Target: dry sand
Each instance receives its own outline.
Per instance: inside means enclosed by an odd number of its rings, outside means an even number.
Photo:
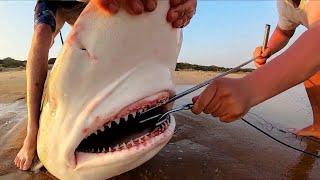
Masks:
[[[22,71],[14,71],[0,72],[0,103],[6,103],[14,101],[21,98],[25,97],[26,93],[26,79],[25,72],[24,70]]]
[[[218,74],[216,73],[218,72],[214,72],[196,71],[175,71],[173,75],[173,80],[177,85],[194,84],[200,83],[213,77]],[[240,73],[234,73],[227,76],[227,77],[238,78],[242,77],[247,73],[243,73],[239,72]]]
[[[18,99],[24,98],[26,95],[26,74],[25,70],[12,70],[10,71],[4,72],[0,72],[0,103],[5,103],[12,102]],[[214,72],[194,71],[176,71],[173,76],[174,80],[174,81],[177,85],[186,84],[192,84],[199,83],[212,77],[218,73]],[[244,75],[244,73],[238,73],[230,75],[230,77],[240,77]]]

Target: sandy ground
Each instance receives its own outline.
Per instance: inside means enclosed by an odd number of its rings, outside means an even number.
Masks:
[[[18,99],[24,98],[26,95],[26,73],[24,70],[16,71],[13,70],[5,72],[0,72],[0,103],[5,103],[12,102]],[[173,74],[174,79],[175,84],[192,84],[199,83],[212,77],[218,73],[215,72],[192,71],[178,71]],[[231,77],[240,77],[244,75],[244,73],[240,73],[236,74],[232,74]]]
[[[20,98],[21,98],[25,97],[26,93],[26,80],[25,71],[9,71],[7,72],[0,72],[0,103],[5,103],[12,102]]]
[[[188,111],[179,112],[174,115],[177,123],[175,134],[167,146],[148,162],[137,168],[112,179],[238,179],[318,179],[320,175],[320,166],[318,159],[308,155],[290,149],[272,140],[241,121],[229,124],[220,123],[217,119],[204,115],[197,116]],[[291,91],[252,109],[246,119],[277,138],[303,150],[316,154],[320,148],[320,140],[299,138],[285,132],[277,131],[277,127],[296,128],[307,125],[311,119],[308,110],[309,106],[305,102],[305,92],[298,88]],[[5,115],[0,118],[0,168],[0,179],[54,179],[54,177],[44,170],[37,173],[17,171],[11,162],[21,144],[25,130],[25,121],[8,121],[8,119],[21,119],[20,114],[25,114],[25,100],[21,100],[4,107],[8,109],[16,109],[20,107],[16,112],[7,110]],[[9,102],[24,96],[25,79],[23,71],[0,73],[1,101]],[[174,81],[178,84],[177,91],[185,89],[191,86],[184,84],[193,84],[212,77],[215,73],[193,72],[175,72]],[[177,104],[187,103],[192,95],[179,100]],[[266,121],[279,125],[273,129]],[[242,74],[237,74],[233,77],[240,77]],[[297,100],[298,95],[304,98]]]
[[[213,72],[195,71],[175,71],[173,75],[173,81],[178,85],[193,84],[200,83],[213,77],[218,74],[216,73],[218,72]],[[235,74],[228,75],[228,77],[237,78],[241,77],[245,75],[245,73],[233,73]]]

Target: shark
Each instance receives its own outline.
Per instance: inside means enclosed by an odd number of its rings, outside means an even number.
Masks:
[[[167,100],[175,94],[172,76],[182,44],[182,30],[173,28],[166,20],[166,16],[170,3],[166,0],[158,1],[158,7],[152,12],[137,16],[131,16],[121,9],[116,15],[111,15],[90,1],[74,25],[64,45],[46,82],[43,96],[37,144],[37,151],[40,161],[49,172],[59,179],[106,179],[128,171],[146,162],[158,153],[168,142],[173,135],[175,127],[175,118],[171,115],[167,116],[165,121],[159,126],[152,124],[138,124],[138,118],[141,113]],[[171,108],[167,106],[163,110]]]

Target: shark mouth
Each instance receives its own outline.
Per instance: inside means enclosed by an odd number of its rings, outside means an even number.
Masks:
[[[160,125],[156,126],[156,121],[150,121],[146,123],[140,124],[139,121],[143,118],[139,115],[143,112],[168,100],[169,98],[169,92],[164,91],[152,96],[147,97],[128,106],[122,109],[119,113],[109,120],[107,120],[105,124],[94,132],[82,140],[78,147],[75,149],[76,153],[109,153],[118,152],[123,150],[127,150],[140,145],[145,145],[153,139],[166,131],[170,125],[170,116],[167,116],[165,121]],[[166,106],[165,106],[154,111],[146,113],[148,117],[155,116],[153,115],[159,114],[168,109]]]

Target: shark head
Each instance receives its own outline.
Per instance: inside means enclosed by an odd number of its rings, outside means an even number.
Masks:
[[[174,69],[181,45],[182,37],[180,29],[174,29],[166,21],[166,16],[169,6],[169,1],[159,1],[157,9],[153,12],[137,16],[131,16],[123,10],[115,15],[110,15],[91,2],[86,7],[75,24],[47,80],[43,98],[37,148],[38,156],[48,171],[58,178],[63,179],[105,179],[130,170],[140,165],[156,155],[172,136],[175,128],[175,121],[173,116],[168,116],[167,121],[159,127],[148,124],[142,126],[138,124],[137,119],[140,113],[166,100],[175,93],[171,74]]]

